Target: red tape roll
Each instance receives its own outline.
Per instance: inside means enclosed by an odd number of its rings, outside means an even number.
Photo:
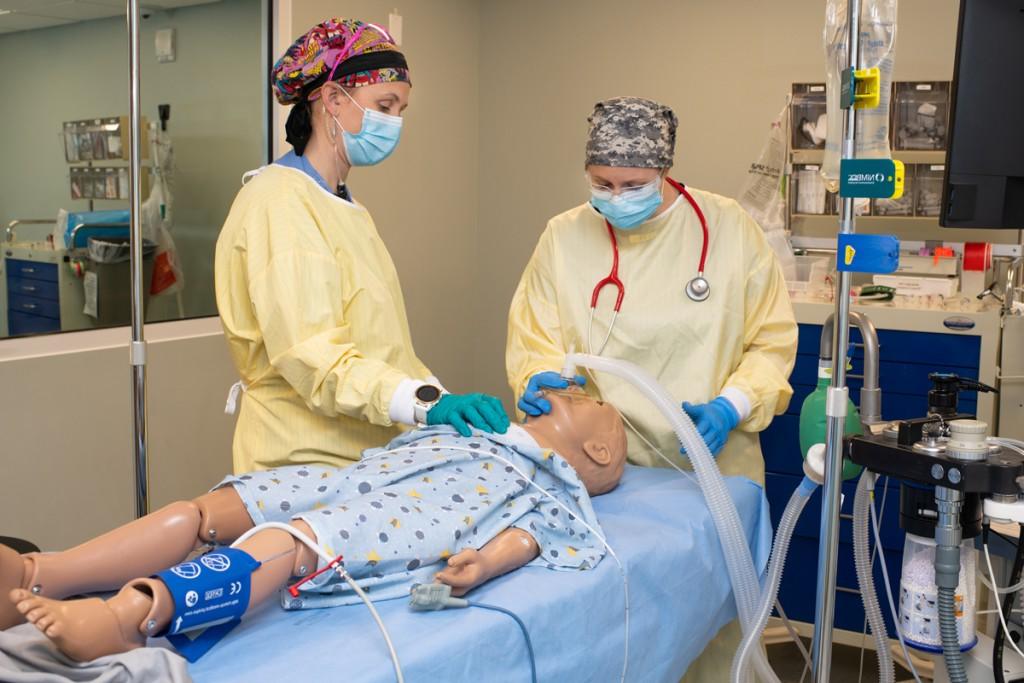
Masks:
[[[992,267],[992,248],[991,243],[966,243],[964,246],[964,254],[963,267],[964,271],[985,271]]]

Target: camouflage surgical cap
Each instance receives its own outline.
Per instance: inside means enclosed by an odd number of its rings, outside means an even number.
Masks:
[[[617,167],[666,168],[673,166],[675,142],[678,119],[669,107],[650,100],[634,97],[618,97],[598,102],[588,120],[590,127],[586,148],[586,166],[597,165]]]

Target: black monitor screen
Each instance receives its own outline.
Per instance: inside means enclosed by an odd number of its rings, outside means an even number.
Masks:
[[[946,227],[1024,229],[1024,0],[961,0],[956,57],[953,77],[949,143],[945,173],[940,224]]]

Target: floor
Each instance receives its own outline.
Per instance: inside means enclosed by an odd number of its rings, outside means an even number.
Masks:
[[[873,683],[878,680],[877,661],[872,650],[865,651],[864,655],[863,676],[860,675],[861,649],[849,646],[834,644],[833,649],[830,683]],[[802,674],[805,668],[805,662],[797,646],[792,642],[772,645],[768,649],[770,663],[783,683],[800,683]],[[909,673],[897,664],[896,669],[896,681],[912,678]],[[809,671],[803,678],[803,683],[812,681]],[[811,646],[810,641],[805,639],[804,643],[809,652]]]

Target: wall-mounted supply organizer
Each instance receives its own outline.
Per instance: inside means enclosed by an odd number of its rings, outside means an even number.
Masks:
[[[70,164],[85,164],[81,166],[71,166],[69,173],[70,197],[74,200],[89,200],[91,210],[93,200],[128,200],[130,187],[127,166],[110,166],[110,162],[128,160],[128,118],[121,116],[63,122],[62,133],[66,160]],[[143,159],[147,158],[148,144],[148,127],[144,118],[141,132],[141,146]],[[148,195],[149,187],[148,173],[143,173],[141,178],[143,198]]]
[[[130,184],[128,166],[120,167],[71,167],[70,173],[71,199],[87,199],[128,200]],[[144,173],[141,178],[143,196],[148,195],[149,173]]]
[[[97,161],[128,161],[128,117],[122,116],[63,122],[62,130],[66,160],[70,163],[79,163]],[[143,158],[145,158],[148,147],[147,127],[144,123],[141,131]]]

